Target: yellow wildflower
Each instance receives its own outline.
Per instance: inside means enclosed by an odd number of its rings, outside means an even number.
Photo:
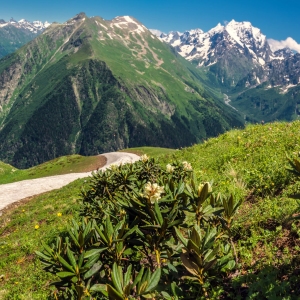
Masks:
[[[62,215],[61,211],[60,213],[59,211],[57,214],[58,217],[61,217]]]
[[[35,226],[36,231],[38,228],[39,230],[39,225],[37,223]]]

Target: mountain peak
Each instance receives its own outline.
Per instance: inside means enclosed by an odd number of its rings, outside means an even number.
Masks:
[[[117,27],[121,29],[125,29],[129,30],[133,32],[139,33],[146,32],[147,30],[147,28],[134,18],[130,16],[118,16],[111,20],[111,25]]]
[[[87,17],[88,18],[84,12],[82,12],[78,14],[73,17],[66,22],[64,23],[69,25],[72,24],[73,24],[80,21],[84,21]]]
[[[214,34],[220,32],[222,32],[224,30],[224,26],[222,25],[220,24],[222,23],[218,23],[217,26],[216,26],[208,31],[208,33],[209,35]]]

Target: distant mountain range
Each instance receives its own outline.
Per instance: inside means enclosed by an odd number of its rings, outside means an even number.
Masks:
[[[38,21],[30,22],[24,19],[20,20],[21,21],[16,21],[12,18],[7,22],[0,18],[0,58],[15,51],[22,46],[33,39],[46,29],[51,23]]]
[[[62,24],[55,23],[45,29],[42,34],[12,54],[6,56],[0,60],[0,159],[20,168],[29,167],[62,155],[77,153],[89,155],[131,147],[147,145],[169,147],[180,147],[198,143],[209,137],[215,136],[235,126],[239,127],[243,126],[243,121],[239,114],[219,99],[221,95],[207,85],[201,71],[180,56],[174,49],[158,39],[141,23],[129,16],[118,17],[108,21],[98,17],[89,18],[82,13]]]
[[[219,24],[207,32],[197,29],[184,32],[172,32],[158,35],[160,39],[173,47],[182,56],[207,74],[211,86],[219,89],[230,96],[232,105],[253,121],[282,119],[291,120],[299,117],[298,106],[300,102],[300,54],[286,48],[273,52],[265,35],[249,22],[237,22],[233,20],[224,26]]]
[[[282,70],[282,66],[292,59],[299,60],[299,54],[294,52],[289,49],[284,49],[273,52],[266,38],[258,28],[252,26],[250,22],[237,22],[233,20],[224,26],[220,24],[205,33],[200,29],[187,31],[183,33],[175,32],[160,35],[161,40],[175,47],[176,51],[186,59],[195,63],[199,67],[210,67],[216,74],[221,82],[232,87],[237,86],[247,75],[259,72],[254,76],[256,82],[250,81],[245,81],[245,87],[262,83],[269,80],[272,86],[279,85],[283,85],[288,86],[292,84],[294,85],[299,83],[299,79],[294,76],[298,76],[299,66],[296,64],[293,65],[294,69],[289,68],[283,78],[279,78],[274,70],[278,68]],[[289,66],[292,67],[290,62]]]

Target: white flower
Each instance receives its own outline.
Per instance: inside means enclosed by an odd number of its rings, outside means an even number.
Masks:
[[[175,168],[175,167],[170,164],[167,164],[166,168],[167,172],[172,173],[173,173],[173,172]]]
[[[182,162],[184,170],[187,171],[192,171],[192,167],[191,164],[186,161]]]
[[[153,183],[153,185],[151,182],[147,182],[147,183],[144,188],[144,192],[143,195],[144,197],[149,199],[151,203],[155,203],[155,201],[158,201],[161,197],[161,195],[164,191],[164,187],[159,186],[157,183]]]
[[[140,159],[143,160],[141,161],[145,163],[146,162],[149,160],[149,157],[145,154],[140,157]]]

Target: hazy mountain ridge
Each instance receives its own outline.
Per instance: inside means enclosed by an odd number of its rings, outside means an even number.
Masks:
[[[49,27],[51,23],[38,21],[30,22],[24,19],[20,20],[21,21],[16,21],[12,18],[11,20],[7,22],[2,19],[0,21],[0,58],[12,53],[28,42],[32,40],[41,33],[48,27]]]
[[[36,21],[31,22],[26,20],[27,19],[22,19],[19,21],[17,21],[12,18],[7,23],[5,20],[1,19],[0,22],[0,28],[3,28],[11,26],[19,29],[23,29],[28,30],[34,33],[38,33],[42,31],[51,25],[52,24],[48,22]]]
[[[107,21],[99,17],[89,18],[84,14],[80,14],[63,24],[52,24],[42,34],[15,53],[0,60],[0,159],[20,167],[27,167],[65,154],[78,153],[89,155],[130,147],[145,145],[172,147],[178,147],[196,143],[207,137],[216,135],[234,126],[243,126],[239,116],[224,105],[215,103],[197,79],[197,69],[191,72],[189,64],[153,35],[140,23],[133,18],[126,16]]]

